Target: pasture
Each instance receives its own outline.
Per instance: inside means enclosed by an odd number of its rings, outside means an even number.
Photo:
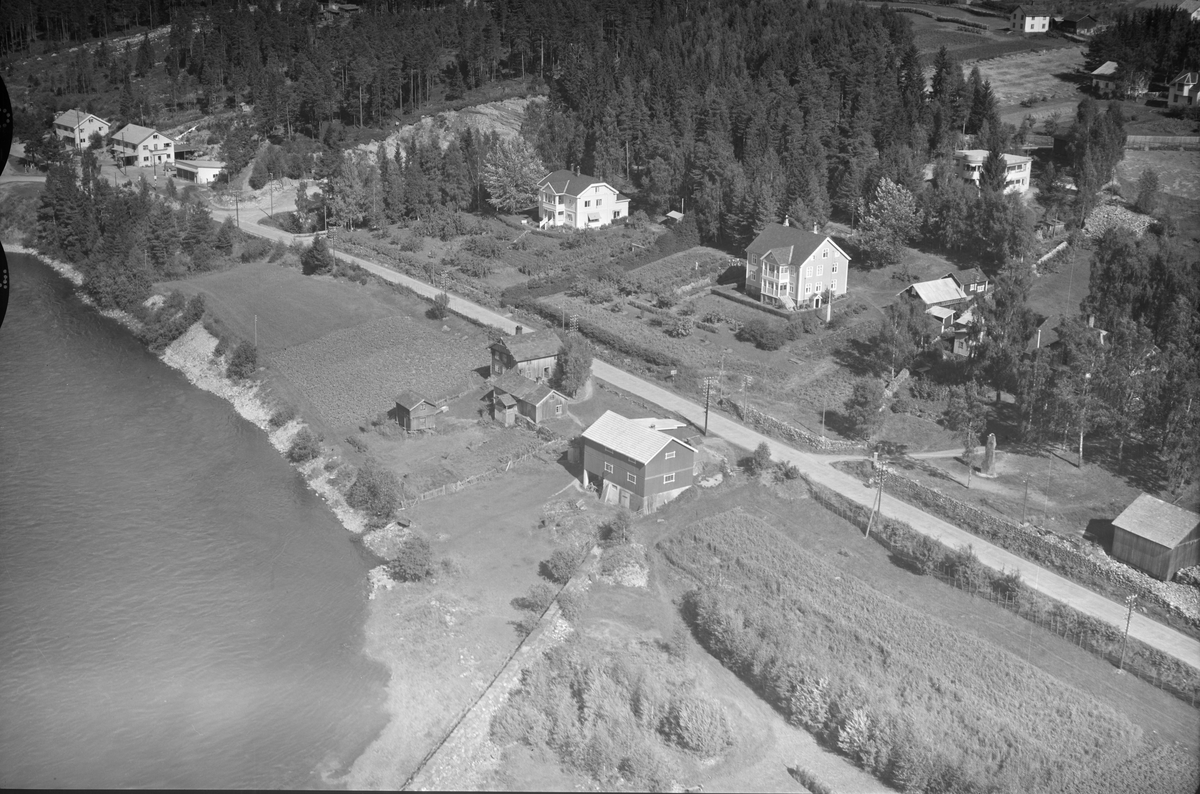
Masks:
[[[658,547],[670,563],[701,586],[692,601],[693,629],[706,647],[768,696],[782,711],[836,742],[846,754],[886,777],[891,763],[911,752],[932,754],[935,766],[956,769],[964,783],[973,779],[1015,791],[1088,790],[1115,775],[1143,751],[1142,730],[1105,704],[981,638],[901,604],[862,581],[806,553],[761,518],[739,509],[690,523],[678,523]],[[1187,777],[1163,780],[1143,781],[1144,790],[1185,790],[1195,783]]]
[[[964,71],[969,74],[971,68],[977,65],[983,77],[990,82],[1000,108],[1004,109],[1034,96],[1044,103],[1073,99],[1076,103],[1083,98],[1077,81],[1083,79],[1079,71],[1084,64],[1083,45],[1058,39],[1041,39],[1046,42],[1058,42],[1060,46],[1042,52],[1022,52],[983,60],[984,55],[974,54],[964,65]],[[1073,117],[1073,112],[1064,113],[1064,117]],[[1036,104],[1029,110],[1037,110]]]
[[[1136,196],[1136,183],[1145,169],[1153,169],[1158,175],[1160,192],[1192,201],[1200,200],[1200,151],[1152,150],[1126,149],[1124,159],[1117,165],[1117,177],[1121,184],[1123,196]]]
[[[480,330],[464,322],[454,323],[398,314],[332,331],[316,339],[277,352],[269,357],[270,366],[292,382],[334,427],[352,427],[376,415],[394,408],[394,396],[407,388],[434,401],[462,393],[482,383],[483,378],[476,370],[489,364],[488,337]]]

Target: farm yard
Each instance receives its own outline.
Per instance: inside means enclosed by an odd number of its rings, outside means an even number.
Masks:
[[[474,370],[489,365],[488,338],[481,330],[460,321],[457,330],[442,322],[401,315],[378,319],[350,328],[337,330],[304,344],[292,346],[271,356],[271,365],[295,385],[334,427],[352,427],[394,407],[394,395],[409,389],[434,401],[459,394],[480,384],[484,378]]]
[[[887,5],[899,12],[912,24],[915,44],[928,65],[942,46],[959,62],[1001,57],[1015,53],[1045,51],[1070,46],[1078,49],[1078,43],[1041,35],[1008,34],[1008,19],[974,13],[962,8],[954,8],[943,5],[923,5],[919,3],[870,3],[870,5]],[[937,20],[926,14],[942,17],[953,21]],[[906,8],[914,9],[920,13],[904,12]],[[978,29],[981,24],[987,29]]]

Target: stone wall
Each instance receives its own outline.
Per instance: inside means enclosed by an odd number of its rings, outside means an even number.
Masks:
[[[865,452],[865,445],[859,442],[836,440],[818,436],[802,428],[796,427],[764,413],[750,406],[744,407],[735,401],[722,396],[718,401],[718,406],[732,413],[745,423],[764,433],[793,445],[800,446],[817,452],[842,454],[857,452]]]

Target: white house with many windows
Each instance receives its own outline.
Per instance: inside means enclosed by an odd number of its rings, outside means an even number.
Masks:
[[[607,183],[586,175],[580,175],[568,170],[559,170],[549,174],[539,182],[539,212],[540,226],[565,226],[578,229],[606,226],[629,215],[629,199]]]
[[[846,292],[850,257],[827,236],[790,226],[785,220],[784,224],[770,223],[747,248],[746,293],[764,303],[790,309],[821,306],[823,302]]]
[[[133,124],[129,124],[111,136],[110,141],[115,157],[123,159],[125,165],[150,167],[174,162],[175,142],[156,130]]]
[[[110,123],[92,114],[73,109],[65,112],[56,117],[53,123],[53,130],[58,139],[69,141],[78,148],[86,146],[90,137],[97,132],[102,137],[107,135],[110,129]]]
[[[1043,33],[1050,31],[1050,14],[1042,10],[1035,10],[1027,6],[1018,6],[1011,11],[1009,17],[1011,31],[1026,33]]]
[[[1032,158],[1025,156],[1004,153],[1003,157],[1006,165],[1005,192],[1015,192],[1025,193],[1030,187]],[[954,151],[954,156],[957,172],[963,180],[978,185],[983,165],[988,155],[988,150],[980,149]]]

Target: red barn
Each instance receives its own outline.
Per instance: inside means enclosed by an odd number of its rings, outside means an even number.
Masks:
[[[583,468],[582,481],[585,487],[595,484],[603,500],[618,503],[635,511],[650,513],[692,486],[696,449],[677,438],[641,425],[611,411],[607,411],[582,433]]]

